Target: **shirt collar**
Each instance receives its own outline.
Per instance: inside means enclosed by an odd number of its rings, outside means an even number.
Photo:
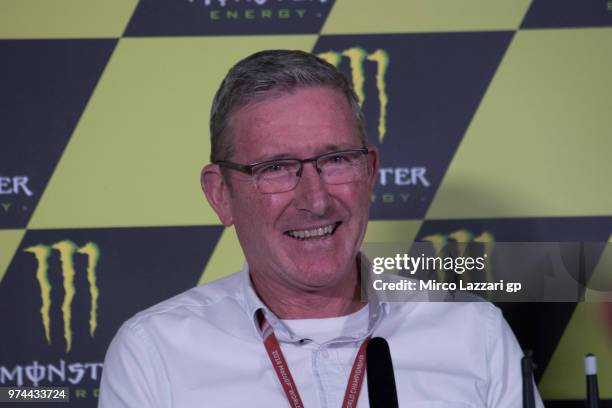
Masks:
[[[245,305],[243,305],[251,323],[254,331],[259,338],[263,338],[260,322],[260,312],[264,316],[273,329],[275,334],[279,341],[297,342],[301,339],[296,338],[289,328],[264,304],[255,291],[251,282],[248,263],[245,260],[241,274],[241,297]],[[365,295],[367,299],[369,308],[369,315],[367,331],[361,335],[353,338],[345,338],[337,339],[340,341],[345,340],[349,341],[360,340],[371,335],[374,330],[378,327],[384,318],[389,312],[390,303],[381,298],[379,294],[375,291],[370,289],[371,285],[367,284]],[[366,279],[370,275],[371,264],[365,255],[358,253],[362,279]]]

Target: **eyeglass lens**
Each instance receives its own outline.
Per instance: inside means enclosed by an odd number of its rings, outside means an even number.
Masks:
[[[328,184],[343,184],[361,180],[365,172],[365,168],[366,156],[360,151],[349,151],[347,152],[335,152],[319,157],[316,161],[316,166],[324,182]],[[302,164],[299,160],[280,160],[265,163],[252,169],[259,190],[263,193],[275,193],[288,191],[293,189],[299,181]]]

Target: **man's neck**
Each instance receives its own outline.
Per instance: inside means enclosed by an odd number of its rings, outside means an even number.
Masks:
[[[307,291],[289,287],[262,277],[256,273],[251,273],[251,278],[255,291],[272,312],[281,319],[305,319],[335,317],[347,315],[356,312],[367,304],[361,300],[358,272],[355,270],[355,278],[331,288],[317,291]]]

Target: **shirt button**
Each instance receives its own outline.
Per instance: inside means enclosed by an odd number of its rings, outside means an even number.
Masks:
[[[330,358],[330,354],[328,350],[324,349],[321,352],[321,357],[325,359],[329,359]]]

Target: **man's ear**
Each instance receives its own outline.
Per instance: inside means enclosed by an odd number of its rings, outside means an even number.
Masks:
[[[379,166],[379,152],[376,146],[372,145],[368,145],[368,172],[369,170],[368,177],[368,185],[371,193],[373,192],[378,174]]]
[[[201,170],[201,187],[209,203],[216,213],[223,225],[227,227],[233,225],[233,219],[230,202],[231,199],[229,187],[225,181],[219,166],[215,164],[208,164]]]

